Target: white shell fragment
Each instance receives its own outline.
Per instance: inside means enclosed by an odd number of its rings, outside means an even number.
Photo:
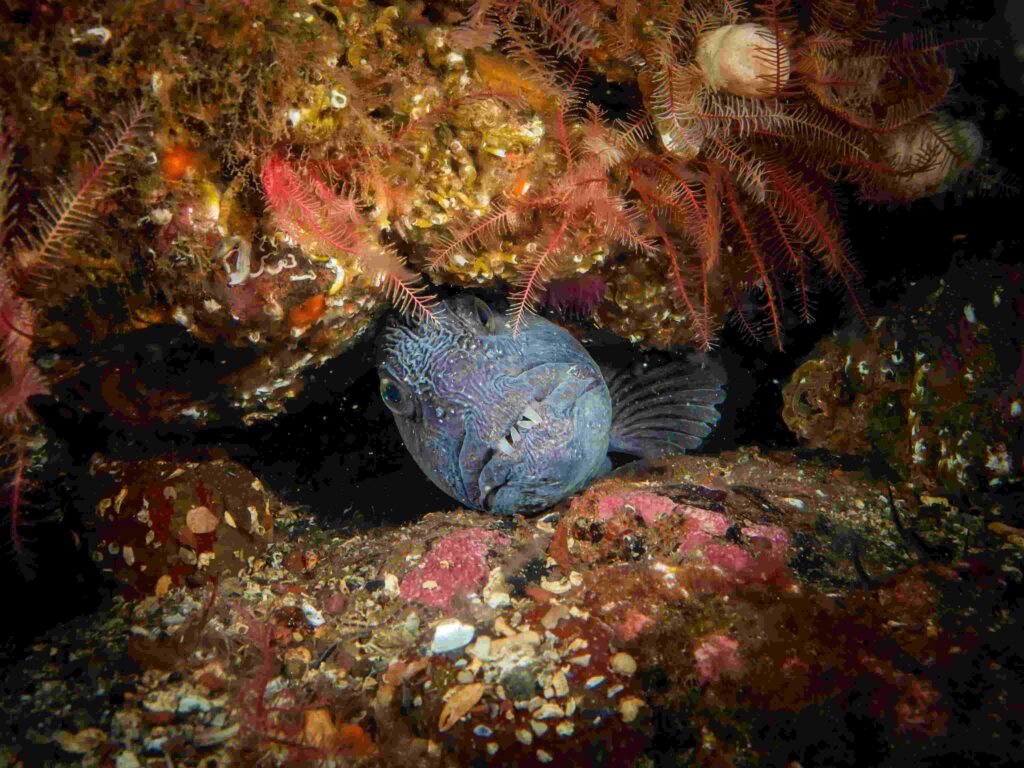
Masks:
[[[326,622],[321,612],[311,605],[305,602],[302,606],[303,614],[310,625],[315,628],[321,626]]]
[[[475,633],[475,628],[456,619],[444,620],[436,627],[430,650],[432,654],[441,654],[464,647],[473,640]]]

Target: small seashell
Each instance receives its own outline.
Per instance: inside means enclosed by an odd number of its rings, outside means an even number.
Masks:
[[[620,652],[613,655],[610,660],[610,666],[612,670],[618,674],[625,676],[631,676],[637,671],[637,665],[635,659],[627,653]]]
[[[204,534],[213,532],[219,523],[219,518],[208,508],[204,506],[198,506],[189,510],[186,515],[186,524],[189,530],[195,534]]]
[[[475,634],[475,628],[471,625],[465,624],[455,619],[443,621],[437,625],[431,645],[431,654],[441,654],[464,647],[472,641]]]
[[[639,712],[640,707],[644,705],[643,700],[636,697],[625,697],[619,703],[619,711],[624,722],[629,723],[636,719]]]
[[[326,622],[321,612],[311,605],[305,602],[302,606],[302,610],[305,617],[311,626],[315,628],[321,626]]]
[[[73,34],[72,43],[85,45],[97,48],[104,46],[111,40],[112,35],[109,29],[102,26],[86,29],[82,34]]]
[[[533,713],[533,717],[538,720],[543,720],[564,717],[565,713],[562,707],[555,703],[551,702],[545,702],[538,710]]]
[[[569,685],[565,674],[561,671],[557,671],[552,677],[551,683],[554,690],[555,695],[560,698],[566,696],[569,691]]]
[[[337,90],[332,90],[330,94],[330,103],[332,108],[336,110],[344,109],[348,103],[348,97],[344,92]]]
[[[482,696],[485,688],[484,683],[473,683],[468,685],[456,686],[443,707],[439,720],[439,730],[443,732],[448,730],[476,705]]]

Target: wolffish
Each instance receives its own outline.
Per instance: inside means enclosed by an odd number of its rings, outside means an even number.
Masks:
[[[715,406],[724,400],[724,375],[715,368],[677,361],[653,368],[641,366],[602,370],[581,343],[564,329],[542,317],[529,317],[515,335],[509,322],[479,298],[464,295],[440,304],[433,319],[392,322],[384,333],[379,356],[380,391],[414,460],[435,485],[467,507],[502,515],[540,511],[569,496],[611,469],[609,451],[648,457],[697,448],[721,418]]]

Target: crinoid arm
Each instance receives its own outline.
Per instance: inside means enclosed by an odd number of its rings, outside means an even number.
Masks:
[[[389,299],[399,312],[408,314],[418,321],[434,320],[437,303],[436,297],[430,293],[428,287],[422,284],[416,284],[416,278],[411,275],[406,276],[398,272],[392,270],[381,273],[385,283],[385,289]]]
[[[354,198],[334,191],[310,173],[296,168],[279,155],[273,155],[266,161],[262,173],[264,193],[276,225],[299,244],[322,256],[333,257],[348,255],[355,257],[365,270],[381,276],[386,292],[401,311],[409,311],[419,317],[431,317],[433,300],[424,286],[415,287],[415,277],[406,267],[400,256],[390,247],[381,245],[365,224]]]
[[[546,283],[550,278],[556,256],[565,244],[568,225],[568,219],[562,218],[556,229],[548,234],[542,247],[538,248],[536,255],[531,258],[519,282],[518,288],[512,295],[512,304],[510,308],[510,315],[512,319],[513,333],[517,335],[529,315],[535,311]]]
[[[435,270],[441,269],[460,253],[474,250],[479,246],[514,231],[519,224],[520,214],[519,208],[504,201],[500,201],[492,204],[491,210],[485,215],[453,230],[441,243],[442,247],[429,256],[430,269]]]
[[[56,188],[44,193],[40,202],[36,230],[22,239],[17,250],[17,267],[22,274],[30,274],[41,268],[56,266],[76,240],[84,234],[94,222],[97,216],[98,204],[115,190],[114,179],[130,155],[136,138],[146,121],[147,113],[144,105],[140,102],[130,106],[122,113],[116,116],[111,127],[101,131],[99,137],[88,150],[89,163],[87,168],[74,183],[61,182]]]

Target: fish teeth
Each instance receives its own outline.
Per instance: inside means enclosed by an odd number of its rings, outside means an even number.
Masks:
[[[515,425],[521,430],[527,430],[542,422],[542,418],[532,403],[529,403],[525,408],[521,416]]]
[[[521,437],[519,432],[514,425],[513,427],[511,427],[507,438],[513,446],[517,444]]]
[[[497,450],[506,455],[512,455],[513,451],[513,447],[508,437],[503,437],[498,442],[496,446]]]

